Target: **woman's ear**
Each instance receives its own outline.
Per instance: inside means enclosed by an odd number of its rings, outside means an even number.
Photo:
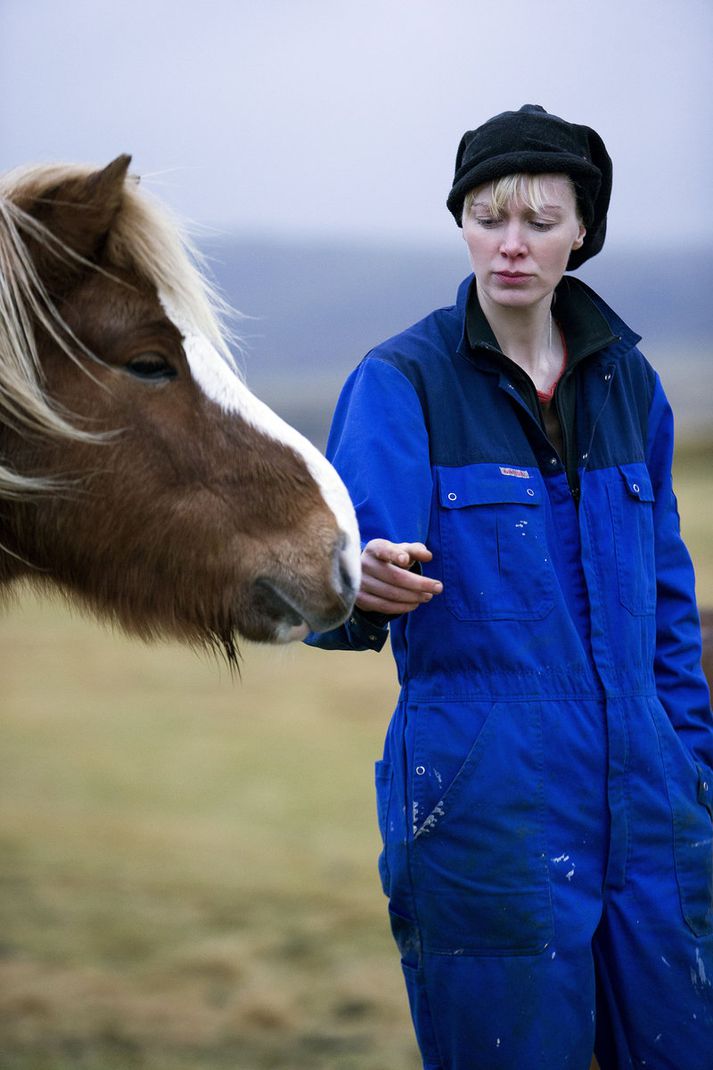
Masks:
[[[586,229],[583,224],[579,224],[579,233],[572,246],[572,251],[577,250],[581,248],[583,244],[584,238],[586,235]]]

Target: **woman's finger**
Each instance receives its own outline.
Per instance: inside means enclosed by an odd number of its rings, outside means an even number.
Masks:
[[[364,579],[369,577],[404,591],[425,592],[436,594],[442,590],[442,584],[438,580],[391,565],[381,562],[368,562],[364,561],[362,574]]]
[[[388,615],[398,615],[410,612],[417,608],[423,603],[418,602],[414,603],[396,602],[383,599],[365,592],[361,592],[355,601],[358,608],[364,611],[382,613]]]
[[[431,600],[434,592],[417,588],[394,584],[374,576],[365,575],[362,580],[361,591],[388,600],[397,601],[409,604],[415,604]]]
[[[389,542],[388,540],[376,539],[368,543],[364,549],[363,556],[370,556],[379,561],[392,564],[404,568],[410,564],[410,557],[407,551],[399,545]]]
[[[416,561],[423,562],[427,562],[431,560],[433,556],[431,552],[423,543],[416,542],[414,543],[406,543],[396,544],[401,550],[409,555],[410,563]]]

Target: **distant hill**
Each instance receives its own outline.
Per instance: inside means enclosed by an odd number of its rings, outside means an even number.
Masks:
[[[243,363],[249,384],[257,393],[313,439],[322,445],[339,387],[349,372],[368,349],[436,308],[453,302],[459,281],[469,272],[465,249],[454,234],[454,249],[402,248],[343,244],[282,242],[238,237],[203,244],[215,277],[230,303],[249,317],[236,326],[246,345]],[[624,253],[608,249],[577,274],[596,289],[644,339],[642,349],[662,375],[683,431],[700,433],[713,424],[713,253],[653,251]]]

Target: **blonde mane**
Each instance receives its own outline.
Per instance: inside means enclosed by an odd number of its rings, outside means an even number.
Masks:
[[[19,205],[32,203],[65,180],[88,177],[98,169],[87,165],[55,164],[22,168],[0,176],[0,421],[30,433],[73,440],[102,441],[102,437],[76,426],[71,413],[65,412],[46,395],[35,335],[37,323],[68,358],[77,361],[79,353],[92,357],[64,322],[38,274],[26,244],[28,237],[59,259],[111,274],[111,267],[131,269],[150,281],[197,331],[208,338],[232,368],[236,368],[227,343],[231,336],[224,323],[231,311],[204,276],[202,256],[167,209],[139,187],[138,180],[130,177],[124,184],[121,205],[106,242],[108,268],[100,268],[79,256]],[[57,489],[56,480],[22,476],[5,465],[0,456],[0,499]]]

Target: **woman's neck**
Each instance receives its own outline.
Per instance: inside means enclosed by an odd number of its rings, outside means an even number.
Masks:
[[[563,355],[562,341],[558,330],[554,327],[551,311],[551,297],[527,308],[504,307],[491,301],[479,290],[478,295],[483,311],[503,353],[521,367],[532,380],[538,390],[546,390],[556,377],[562,365]]]

